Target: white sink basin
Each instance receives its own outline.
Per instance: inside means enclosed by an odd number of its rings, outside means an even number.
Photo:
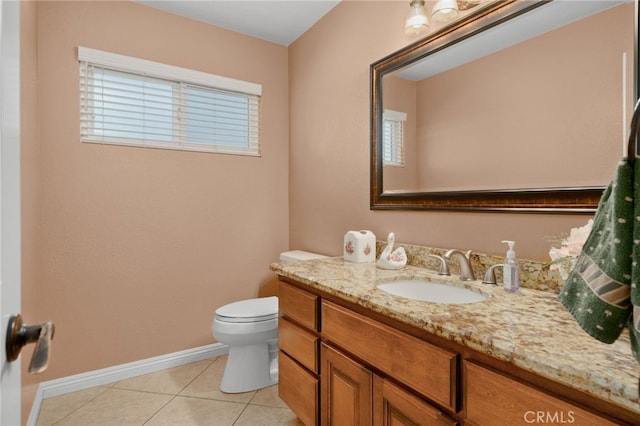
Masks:
[[[423,280],[400,280],[380,284],[376,287],[381,290],[394,295],[416,300],[445,304],[466,304],[480,302],[486,300],[488,296],[468,289],[454,286],[449,284],[434,282]]]

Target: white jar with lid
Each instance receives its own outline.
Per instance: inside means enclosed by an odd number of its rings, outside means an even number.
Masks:
[[[370,230],[361,230],[359,231],[348,231],[344,236],[343,254],[344,260],[357,263],[366,262],[372,262],[376,260],[376,237]]]

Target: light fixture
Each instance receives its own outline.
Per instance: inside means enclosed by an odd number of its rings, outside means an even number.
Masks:
[[[432,10],[432,17],[435,21],[446,22],[452,21],[458,18],[459,11],[466,11],[490,0],[436,0]],[[429,29],[429,21],[425,6],[425,0],[410,0],[410,11],[405,23],[404,31],[406,35],[413,36],[418,36],[426,33]]]
[[[425,7],[425,0],[412,0],[410,4],[410,11],[405,23],[405,27],[404,31],[406,35],[417,36],[426,33],[429,28],[429,21]]]
[[[438,0],[433,7],[432,12],[432,16],[434,20],[441,22],[446,22],[454,20],[458,17],[458,5],[457,0]]]

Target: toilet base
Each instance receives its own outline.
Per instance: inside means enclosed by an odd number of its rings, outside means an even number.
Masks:
[[[220,390],[225,393],[239,393],[252,391],[273,385],[278,384],[277,353],[277,342],[275,345],[275,350],[270,348],[273,344],[262,343],[262,344],[235,346],[230,347],[227,362],[220,387]]]

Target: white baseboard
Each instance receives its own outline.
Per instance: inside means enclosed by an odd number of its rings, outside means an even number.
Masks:
[[[228,346],[220,343],[213,344],[137,361],[80,374],[57,379],[40,383],[30,413],[27,425],[31,426],[36,424],[39,412],[44,399],[65,394],[130,378],[214,357],[228,354]]]

